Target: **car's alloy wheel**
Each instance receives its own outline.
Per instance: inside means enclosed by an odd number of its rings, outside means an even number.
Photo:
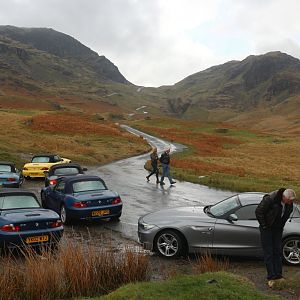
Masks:
[[[66,210],[64,205],[61,206],[60,214],[61,220],[63,224],[67,224],[68,221],[67,214]]]
[[[282,252],[284,261],[288,264],[291,265],[300,265],[300,237],[291,237],[284,240],[283,245]]]
[[[181,255],[183,248],[183,243],[182,239],[179,235],[179,234],[172,230],[166,230],[158,234],[156,241],[156,245],[155,245],[159,255],[166,257],[170,257],[168,258],[175,257]]]

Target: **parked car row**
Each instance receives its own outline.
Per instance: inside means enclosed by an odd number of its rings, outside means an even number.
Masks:
[[[37,247],[44,245],[55,247],[62,236],[63,232],[63,225],[76,220],[96,220],[108,218],[112,220],[119,220],[122,213],[122,201],[119,194],[108,189],[104,181],[99,176],[90,176],[83,173],[88,170],[68,159],[62,159],[57,155],[38,155],[33,157],[30,163],[24,165],[22,172],[18,171],[12,163],[4,162],[0,162],[0,178],[2,187],[19,187],[8,189],[6,188],[0,189],[0,249],[14,248],[26,245]],[[28,179],[38,177],[45,177],[45,185],[41,190],[41,205],[39,202],[36,195],[31,191],[20,189],[24,177]]]

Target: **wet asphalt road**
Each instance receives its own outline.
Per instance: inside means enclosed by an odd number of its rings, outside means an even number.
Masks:
[[[96,238],[97,234],[103,234],[103,228],[107,228],[119,232],[123,236],[133,240],[137,242],[137,222],[139,217],[145,214],[162,209],[179,206],[212,204],[228,196],[233,194],[232,192],[219,190],[200,185],[187,182],[181,182],[173,178],[178,182],[174,185],[170,186],[167,178],[165,178],[165,186],[156,185],[156,179],[154,175],[150,177],[150,182],[146,182],[146,175],[148,175],[148,171],[144,169],[144,164],[149,158],[149,154],[137,156],[122,160],[102,166],[88,166],[87,174],[93,175],[97,175],[103,178],[109,189],[117,191],[121,196],[123,203],[123,212],[119,222],[114,223],[106,221],[98,222],[90,222],[71,226],[66,226],[66,233],[74,232],[83,239],[90,239],[92,235]],[[172,152],[184,150],[184,146],[167,142],[124,125],[122,127],[133,133],[144,137],[152,146],[156,146],[159,154],[167,147],[171,147],[171,158]],[[24,183],[23,187],[35,191],[39,196],[41,188],[44,184],[43,180],[31,180]]]

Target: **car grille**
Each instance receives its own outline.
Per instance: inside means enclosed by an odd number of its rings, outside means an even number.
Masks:
[[[86,202],[88,207],[104,206],[111,205],[113,200],[115,199],[113,198],[109,198],[105,199],[100,199],[89,201]]]
[[[39,230],[43,229],[52,228],[51,226],[53,222],[54,221],[34,221],[30,222],[17,224],[20,226],[21,231],[26,231]]]

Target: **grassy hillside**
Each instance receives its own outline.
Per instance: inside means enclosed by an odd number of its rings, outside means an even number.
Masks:
[[[289,187],[295,189],[299,195],[300,172],[298,167],[300,160],[298,153],[300,145],[300,138],[264,133],[260,131],[248,130],[225,123],[212,123],[171,119],[167,118],[134,122],[133,125],[141,130],[168,140],[178,142],[187,146],[188,150],[181,153],[172,154],[171,167],[171,173],[175,178],[233,191],[255,191],[268,192],[283,187]]]

